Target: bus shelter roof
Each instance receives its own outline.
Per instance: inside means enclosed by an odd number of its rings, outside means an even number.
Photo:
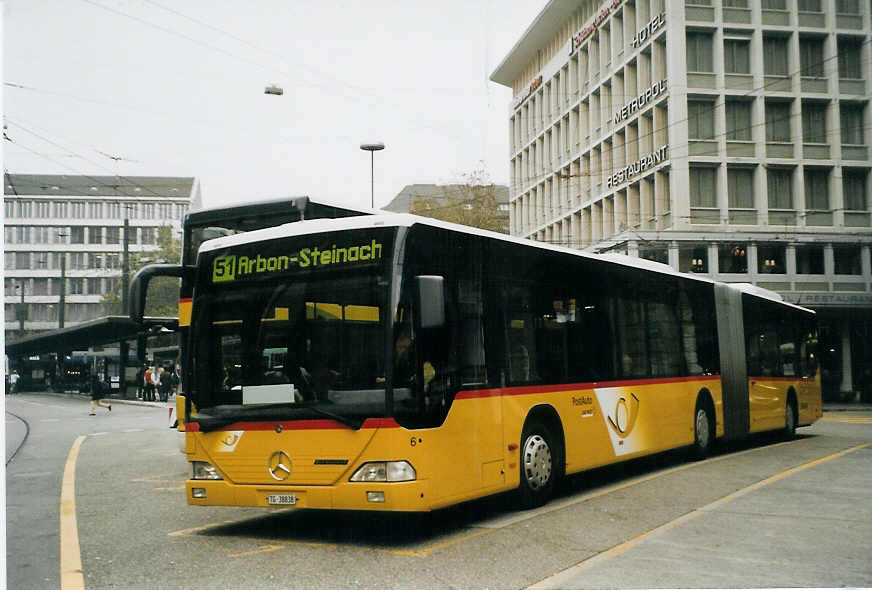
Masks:
[[[106,316],[65,328],[44,332],[6,343],[5,352],[9,357],[18,357],[77,350],[86,350],[91,347],[133,339],[140,335],[145,335],[164,328],[175,330],[178,325],[178,318],[167,318],[147,317],[141,326],[125,316]]]

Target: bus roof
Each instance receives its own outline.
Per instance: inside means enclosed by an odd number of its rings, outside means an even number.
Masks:
[[[201,245],[200,252],[288,237],[334,231],[380,227],[411,227],[415,225],[424,225],[461,233],[486,237],[505,242],[518,244],[527,247],[563,253],[592,260],[606,261],[621,266],[712,284],[718,282],[707,277],[680,272],[668,265],[644,259],[616,253],[595,254],[557,245],[539,242],[491,231],[410,214],[382,212],[372,215],[327,219],[316,219],[284,224],[279,226],[208,240]],[[784,305],[811,312],[811,310],[786,302],[775,292],[746,283],[727,284],[744,293],[778,302]]]
[[[298,196],[251,201],[246,203],[200,209],[190,212],[186,215],[183,223],[186,227],[191,225],[198,226],[211,223],[248,216],[263,218],[276,213],[287,213],[298,212],[305,216],[305,211],[310,208],[332,208],[353,214],[370,215],[378,213],[378,211],[367,208],[352,207],[345,204],[322,199],[313,199],[307,196]]]

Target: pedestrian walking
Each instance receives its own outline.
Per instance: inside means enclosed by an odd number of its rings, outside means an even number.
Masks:
[[[110,403],[104,399],[104,384],[95,374],[91,380],[91,398],[89,415],[93,416],[96,415],[96,408],[99,406],[107,409],[107,415],[112,409],[111,403]]]
[[[137,386],[137,399],[143,399],[144,381],[144,377],[145,367],[141,367],[137,370],[135,379]]]
[[[18,372],[14,369],[9,376],[10,386],[10,393],[13,394],[18,393],[18,383],[20,379]]]

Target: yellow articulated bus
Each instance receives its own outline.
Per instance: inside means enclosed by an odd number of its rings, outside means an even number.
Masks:
[[[145,269],[132,281],[132,318],[141,320],[149,278],[168,273],[193,286],[190,327],[185,345],[186,452],[192,471],[185,488],[189,505],[274,506],[326,509],[429,511],[498,492],[517,490],[519,506],[544,504],[565,475],[669,449],[687,446],[703,456],[717,439],[739,438],[755,431],[780,430],[789,436],[822,415],[820,384],[815,358],[816,332],[814,313],[780,301],[776,294],[748,286],[727,285],[676,272],[667,266],[618,255],[594,255],[412,216],[391,214],[305,221],[209,240],[200,246],[196,264]]]

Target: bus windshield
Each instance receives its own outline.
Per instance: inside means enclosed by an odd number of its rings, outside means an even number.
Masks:
[[[309,408],[341,416],[362,418],[385,415],[385,364],[384,335],[389,314],[385,312],[389,284],[375,273],[347,276],[332,274],[328,276],[310,276],[302,280],[280,280],[234,287],[207,294],[199,300],[193,334],[197,405],[201,412],[215,407],[220,413],[282,408],[290,410]]]

